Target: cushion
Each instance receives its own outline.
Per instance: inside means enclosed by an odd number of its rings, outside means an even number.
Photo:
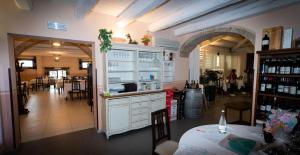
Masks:
[[[166,141],[165,141],[156,146],[155,150],[154,152],[160,155],[173,155],[175,151],[176,151],[178,147],[178,143],[174,141],[168,140]]]

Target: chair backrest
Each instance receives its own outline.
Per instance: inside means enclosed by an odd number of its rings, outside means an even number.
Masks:
[[[36,80],[36,84],[43,84],[43,78],[41,77],[37,77]]]
[[[160,143],[165,140],[170,140],[170,130],[168,113],[167,109],[163,109],[151,113],[152,129],[152,152],[154,152],[156,145]]]
[[[80,91],[81,90],[80,87],[80,81],[74,80],[72,80],[72,91]]]
[[[53,77],[49,77],[48,79],[48,83],[51,85],[55,84],[55,78]]]

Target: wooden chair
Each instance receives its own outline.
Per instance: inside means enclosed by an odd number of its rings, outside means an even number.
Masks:
[[[54,87],[55,90],[56,88],[56,82],[54,78],[55,77],[49,77],[48,79],[48,83],[46,84],[45,85],[48,90],[50,90],[51,85],[55,86]]]
[[[80,100],[81,98],[81,92],[80,85],[80,81],[74,80],[72,80],[72,90],[69,92],[71,97],[71,100],[73,100],[73,95],[76,94],[77,94],[77,98],[79,95]]]
[[[43,92],[44,90],[44,88],[45,86],[43,82],[43,78],[41,77],[37,77],[36,80],[36,85],[35,83],[36,91],[41,87],[43,88]]]
[[[88,90],[88,81],[86,80],[84,80],[85,85],[84,90],[81,90],[81,91],[84,96],[84,98],[87,98]]]
[[[173,153],[177,150],[178,144],[179,143],[169,140],[171,139],[170,130],[168,113],[167,109],[163,109],[151,113],[152,129],[152,143],[153,141],[152,148],[152,154],[155,155],[173,155]]]

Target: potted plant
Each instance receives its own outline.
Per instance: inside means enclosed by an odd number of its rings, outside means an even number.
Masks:
[[[208,101],[213,101],[215,100],[216,88],[216,81],[218,80],[218,76],[217,71],[208,70],[205,72],[204,79],[204,84],[205,94],[207,98]]]
[[[150,44],[148,43],[152,41],[151,40],[149,36],[150,35],[145,35],[143,36],[145,37],[141,38],[142,44],[143,42],[145,46],[148,46]]]
[[[113,33],[110,29],[110,31],[106,29],[99,29],[99,33],[98,38],[100,41],[100,52],[104,52],[105,53],[109,50],[110,50],[112,46],[111,42],[112,34]]]

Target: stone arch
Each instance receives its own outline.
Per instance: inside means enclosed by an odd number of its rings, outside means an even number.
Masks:
[[[250,30],[242,27],[226,25],[227,26],[221,26],[208,29],[206,29],[199,31],[183,43],[180,48],[180,56],[184,57],[188,57],[190,52],[201,42],[209,39],[216,36],[223,35],[237,34],[242,36],[246,38],[254,45],[255,45],[255,32],[253,32]]]

